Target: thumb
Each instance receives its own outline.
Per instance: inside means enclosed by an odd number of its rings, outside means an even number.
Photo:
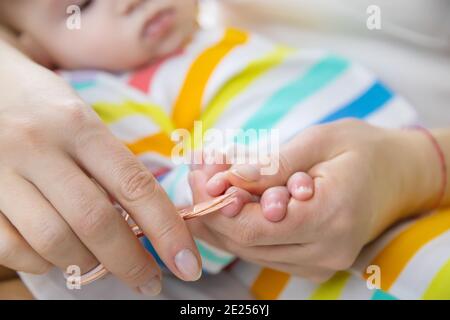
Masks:
[[[233,185],[244,189],[255,194],[261,194],[270,187],[286,185],[290,177],[297,172],[307,172],[318,163],[328,160],[332,153],[333,144],[326,143],[327,135],[321,132],[320,127],[316,127],[306,130],[298,135],[282,146],[277,154],[271,154],[271,158],[270,171],[267,167],[260,164],[240,164],[234,165],[227,171],[226,176],[227,180]]]

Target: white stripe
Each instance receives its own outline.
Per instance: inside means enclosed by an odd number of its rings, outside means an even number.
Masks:
[[[368,117],[367,120],[371,124],[383,127],[392,128],[399,128],[409,126],[417,123],[418,117],[416,111],[402,98],[398,96],[395,96],[384,106]]]
[[[421,248],[413,257],[402,271],[389,291],[392,294],[402,299],[420,299],[433,278],[447,261],[450,259],[450,231],[447,232],[430,241]]]
[[[173,168],[174,166],[171,160],[160,154],[155,152],[145,152],[147,153],[139,154],[138,158],[149,170],[154,171],[155,169],[162,168]]]
[[[161,129],[153,122],[148,118],[144,117],[140,115],[132,115],[121,119],[115,122],[108,125],[111,132],[119,139],[127,143],[131,143],[137,140],[145,137],[151,135],[158,133]]]
[[[299,56],[295,55],[289,57],[281,64],[266,73],[258,79],[242,93],[231,102],[229,106],[222,114],[214,127],[220,129],[240,129],[252,116],[256,114],[261,107],[280,89],[293,81],[308,70],[316,61],[310,61],[307,63],[299,63]],[[316,60],[322,58],[318,56]]]
[[[351,275],[346,284],[341,295],[340,300],[370,300],[374,293],[374,290],[368,289],[367,284],[365,280],[355,275]]]
[[[297,277],[292,275],[289,279],[288,283],[280,295],[278,299],[283,300],[307,300],[317,288],[319,286],[314,283],[303,278]]]
[[[151,87],[150,96],[154,101],[166,107],[166,112],[171,115],[173,105],[179,94],[189,70],[190,70],[191,66],[201,53],[214,44],[218,43],[224,35],[224,30],[220,29],[220,30],[198,32],[192,42],[185,50],[183,54],[172,58],[163,63],[163,64],[156,73]]]
[[[263,268],[260,266],[244,261],[240,260],[242,261],[238,261],[231,269],[230,272],[246,286],[246,287],[251,288],[253,284],[256,280],[260,273]]]
[[[254,61],[262,58],[275,49],[275,45],[271,42],[263,41],[259,37],[251,36],[248,42],[236,47],[224,57],[222,61],[217,66],[207,84],[203,97],[202,106],[205,107],[224,85],[235,76],[244,70],[248,65]]]
[[[312,96],[301,102],[282,118],[275,128],[280,128],[280,141],[285,141],[303,129],[319,121],[324,117],[335,111],[338,108],[346,105],[366,91],[376,81],[375,77],[364,69],[352,64],[344,74],[340,76],[334,81]]]

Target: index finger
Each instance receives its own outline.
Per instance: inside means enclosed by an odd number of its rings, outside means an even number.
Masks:
[[[201,260],[194,241],[181,217],[177,213],[175,208],[162,188],[153,176],[135,156],[107,130],[107,127],[95,128],[95,137],[91,132],[85,135],[81,133],[74,148],[75,152],[74,156],[79,162],[100,184],[108,193],[112,195],[129,214],[150,240],[161,258],[169,269],[180,278],[187,281],[196,281],[201,275]]]

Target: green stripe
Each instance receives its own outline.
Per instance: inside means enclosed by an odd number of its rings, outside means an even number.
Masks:
[[[220,256],[205,246],[200,242],[196,240],[196,243],[200,254],[201,254],[202,258],[204,258],[210,261],[219,265],[224,266],[228,264],[236,258],[234,256],[226,257]]]
[[[349,66],[349,62],[339,57],[334,56],[330,56],[323,59],[313,66],[304,74],[294,81],[282,88],[271,97],[247,122],[243,127],[243,130],[252,129],[268,129],[273,128],[280,119],[291,111],[294,107],[314,94],[340,76]]]
[[[206,108],[201,117],[205,130],[213,127],[224,111],[232,101],[262,76],[282,63],[293,51],[292,49],[283,47],[278,47],[271,52],[266,56],[252,62],[243,70],[227,82],[220,90]]]

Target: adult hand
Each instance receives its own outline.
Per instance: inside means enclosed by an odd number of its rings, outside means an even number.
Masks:
[[[415,131],[381,129],[356,120],[347,120],[307,129],[281,148],[279,172],[271,176],[261,176],[259,167],[244,165],[234,166],[221,176],[226,178],[229,184],[260,196],[275,186],[285,186],[290,176],[299,171],[307,172],[314,180],[314,197],[308,201],[301,201],[291,198],[287,208],[287,213],[283,220],[275,223],[263,218],[260,202],[251,202],[246,204],[238,215],[231,218],[220,214],[207,216],[191,223],[194,234],[218,247],[229,251],[246,260],[321,282],[327,279],[336,271],[346,269],[352,265],[363,246],[372,240],[389,226],[407,215],[428,207],[436,200],[441,179],[438,159],[432,145],[423,134]],[[206,200],[211,196],[205,191],[208,180],[216,173],[210,170],[201,170],[192,172],[190,179],[196,202]]]
[[[33,63],[9,46],[0,43],[0,82],[2,86],[0,107],[0,264],[16,270],[34,273],[45,273],[52,264],[64,270],[70,265],[78,265],[83,273],[90,270],[100,262],[111,272],[134,288],[139,288],[142,293],[155,294],[160,291],[160,270],[151,255],[147,253],[121,216],[117,212],[102,189],[117,200],[150,239],[164,262],[170,270],[183,280],[197,280],[201,273],[201,261],[194,242],[185,224],[164,192],[152,175],[108,130],[93,111],[55,74]]]

